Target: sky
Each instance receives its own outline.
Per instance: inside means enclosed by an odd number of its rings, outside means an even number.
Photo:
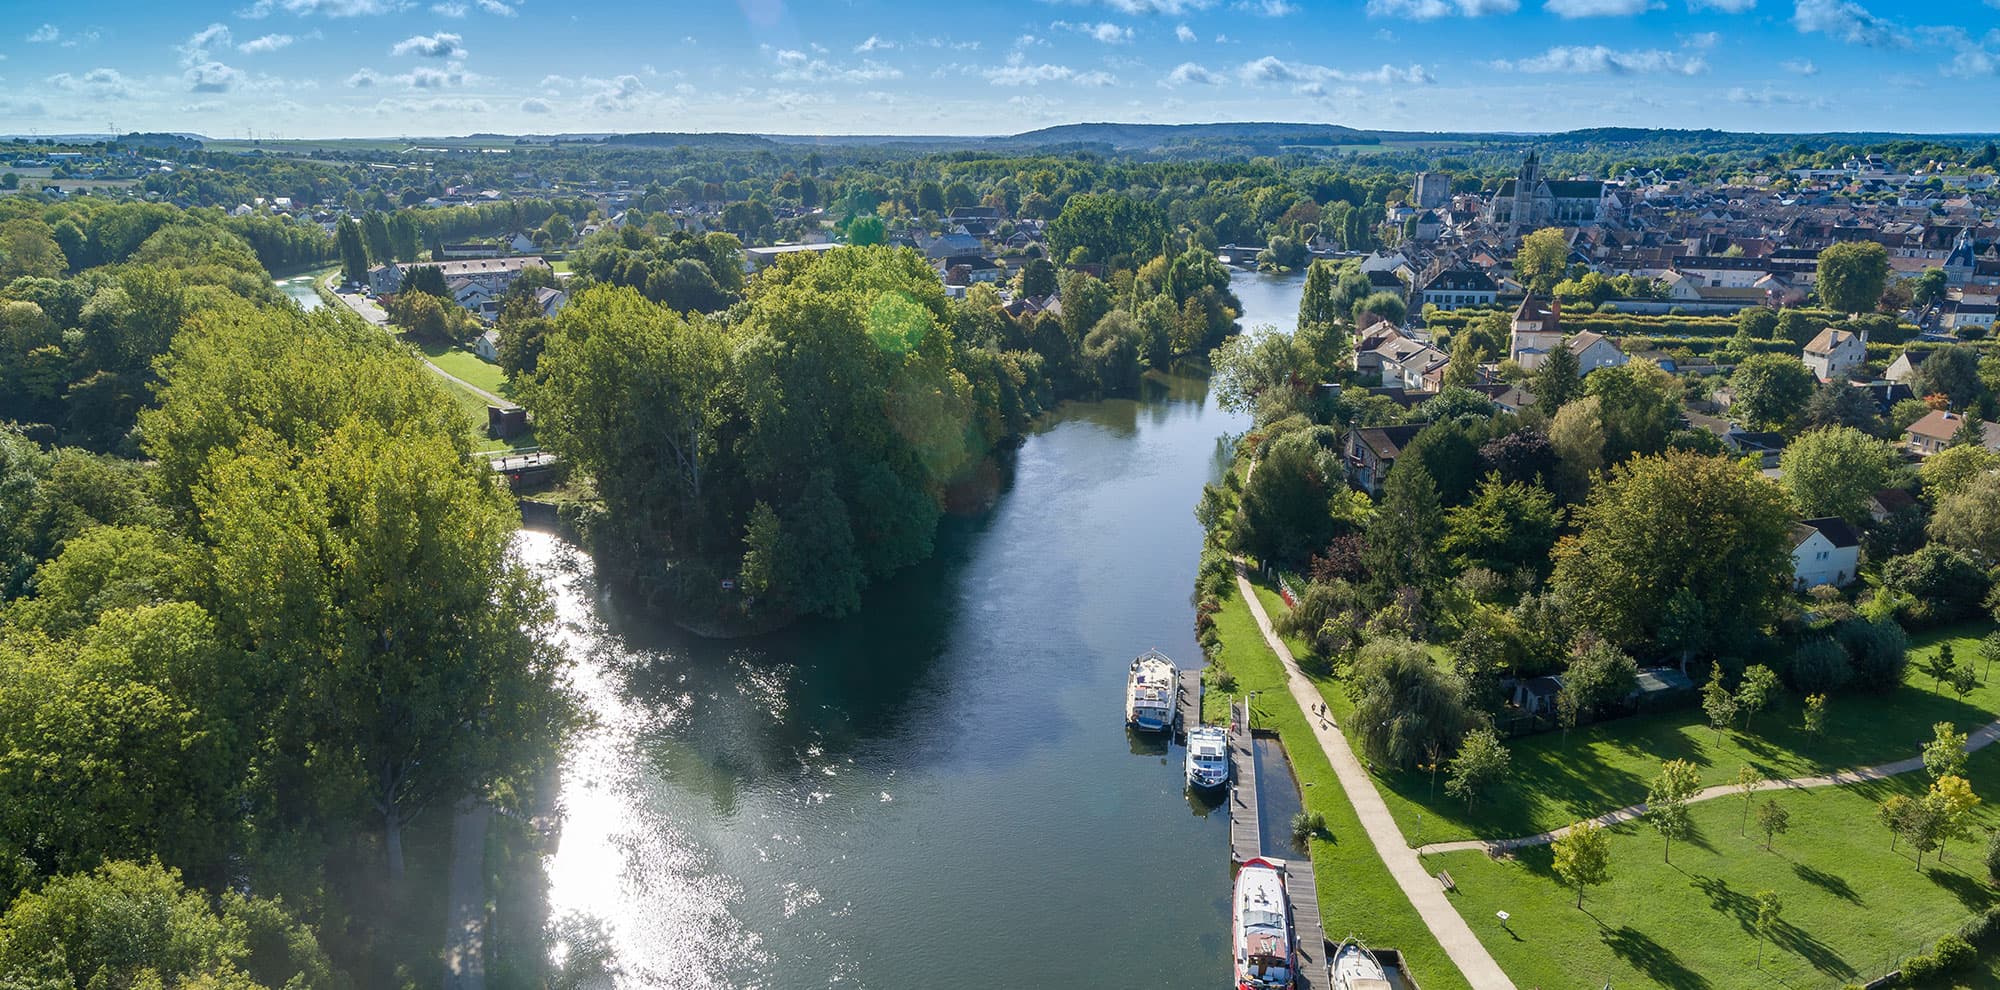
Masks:
[[[1069,122],[1297,121],[1402,130],[1550,131],[1605,125],[1773,131],[1878,130],[2000,132],[2000,0],[852,0],[808,3],[801,0],[566,0],[6,0],[15,13],[0,19],[0,134],[183,130],[217,137],[304,138],[639,131],[731,131],[809,134],[1004,134]]]

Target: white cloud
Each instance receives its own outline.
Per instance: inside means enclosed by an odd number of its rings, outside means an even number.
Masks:
[[[404,9],[409,5],[407,0],[256,0],[251,6],[236,13],[239,18],[252,19],[265,17],[278,10],[301,16],[320,15],[333,18],[379,15]]]
[[[1208,9],[1214,5],[1214,0],[1103,0],[1105,6],[1127,15],[1143,15],[1156,14],[1170,16],[1181,16],[1188,12]]]
[[[433,4],[430,9],[435,13],[448,18],[464,18],[468,12],[467,4],[453,0],[447,0],[447,2]]]
[[[1944,74],[1961,78],[1974,78],[1991,76],[2000,70],[2000,62],[1992,53],[1979,48],[1972,48],[1957,53],[1952,61],[1943,66],[1941,70]]]
[[[183,77],[190,91],[202,93],[220,93],[232,91],[244,83],[245,77],[241,71],[222,63],[212,60],[187,67]]]
[[[1543,8],[1565,19],[1606,16],[1632,16],[1654,8],[1657,4],[1652,0],[1546,0]]]
[[[1509,14],[1519,10],[1519,0],[1369,0],[1366,10],[1370,16],[1388,16],[1419,20],[1431,20],[1455,14],[1470,17]]]
[[[1434,79],[1422,65],[1416,65],[1400,68],[1385,64],[1374,70],[1349,71],[1314,64],[1289,62],[1269,55],[1244,64],[1238,71],[1239,79],[1248,84],[1289,84],[1299,86],[1309,86],[1332,82],[1421,85],[1432,83]]]
[[[491,15],[505,17],[515,17],[517,12],[513,5],[503,0],[477,0],[478,6],[482,11]]]
[[[597,92],[590,98],[590,105],[596,109],[609,112],[621,112],[633,109],[650,91],[636,75],[624,74],[609,80],[586,80],[597,86]]]
[[[372,69],[362,68],[349,76],[345,81],[345,85],[352,88],[367,88],[372,87],[383,81],[385,77]]]
[[[1699,55],[1689,56],[1684,53],[1658,49],[1620,51],[1597,45],[1593,46],[1554,46],[1542,54],[1519,60],[1498,60],[1489,64],[1497,70],[1541,74],[1626,74],[1661,73],[1696,75],[1707,71],[1707,63]]]
[[[854,53],[865,53],[880,50],[891,50],[898,47],[895,42],[882,39],[878,36],[871,34],[868,38],[853,48]]]
[[[419,66],[406,73],[393,77],[398,81],[413,89],[442,89],[460,86],[471,80],[474,76],[464,70],[462,63],[453,60],[443,68]]]
[[[1750,90],[1743,87],[1733,87],[1725,96],[1730,102],[1753,107],[1808,107],[1819,108],[1823,102],[1816,98],[1785,91],[1774,90],[1767,87],[1760,90]]]
[[[1709,10],[1735,14],[1747,12],[1755,8],[1757,0],[1688,0],[1689,11],[1698,12]]]
[[[519,110],[526,113],[539,114],[544,114],[552,112],[552,106],[548,101],[537,98],[528,98],[522,100],[519,105]]]
[[[289,46],[295,41],[293,36],[286,34],[268,34],[246,42],[237,46],[238,51],[247,54],[267,54]]]
[[[1117,81],[1116,77],[1107,72],[1101,70],[1079,73],[1073,77],[1073,82],[1079,85],[1091,87],[1108,87],[1116,85]]]
[[[1177,25],[1176,32],[1176,36],[1179,41],[1183,43],[1191,43],[1197,41],[1197,34],[1186,24]]]
[[[61,30],[52,24],[44,23],[37,29],[25,36],[24,40],[30,43],[46,44],[58,41],[61,36]]]
[[[1225,82],[1224,77],[1196,63],[1186,62],[1174,68],[1163,80],[1163,84],[1170,86],[1197,85],[1219,85]]]
[[[1107,44],[1119,44],[1131,41],[1135,33],[1130,27],[1118,25],[1112,22],[1080,23],[1059,20],[1049,24],[1052,31],[1073,31],[1090,37],[1097,41]]]
[[[1272,17],[1283,17],[1297,12],[1300,8],[1287,0],[1238,0],[1237,9],[1259,16]]]
[[[863,59],[858,66],[845,66],[815,58],[802,50],[778,50],[773,56],[782,69],[772,77],[778,81],[811,83],[832,82],[873,82],[901,78],[903,74],[900,69],[872,59]]]
[[[1793,22],[1800,33],[1823,33],[1847,43],[1878,47],[1902,48],[1910,44],[1909,36],[1896,23],[1877,16],[1851,0],[1796,0]]]
[[[464,58],[467,53],[462,44],[462,37],[456,33],[439,32],[429,35],[413,36],[395,44],[391,50],[391,55],[402,56],[413,55],[431,58]]]
[[[1034,64],[1027,62],[1020,52],[1009,55],[1005,65],[986,68],[978,72],[992,84],[1000,86],[1035,86],[1045,83],[1069,81],[1077,78],[1078,73],[1068,66],[1052,64]]]
[[[229,45],[232,39],[231,33],[228,27],[219,23],[212,23],[192,36],[180,47],[183,52],[191,57],[198,57],[213,47]]]
[[[1819,72],[1817,65],[1809,59],[1792,59],[1779,63],[1780,68],[1794,74],[1804,76],[1813,76]]]
[[[66,72],[47,77],[45,81],[53,88],[69,92],[76,92],[94,99],[129,99],[135,95],[129,80],[116,70],[105,66],[87,71],[79,77]]]

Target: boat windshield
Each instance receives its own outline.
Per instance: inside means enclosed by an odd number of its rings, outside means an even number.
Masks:
[[[1268,928],[1277,929],[1282,928],[1283,920],[1282,916],[1275,912],[1253,909],[1246,909],[1242,915],[1242,924],[1245,929]]]

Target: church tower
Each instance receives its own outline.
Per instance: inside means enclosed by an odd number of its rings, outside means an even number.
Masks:
[[[1524,225],[1535,225],[1534,208],[1536,192],[1541,180],[1537,152],[1530,150],[1518,174],[1514,191],[1514,199],[1509,236],[1517,235]]]

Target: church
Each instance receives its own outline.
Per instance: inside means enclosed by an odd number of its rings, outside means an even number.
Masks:
[[[1595,225],[1603,218],[1606,208],[1606,187],[1602,181],[1551,180],[1543,177],[1537,154],[1531,150],[1515,179],[1505,181],[1487,205],[1485,220],[1513,236],[1542,227]]]

